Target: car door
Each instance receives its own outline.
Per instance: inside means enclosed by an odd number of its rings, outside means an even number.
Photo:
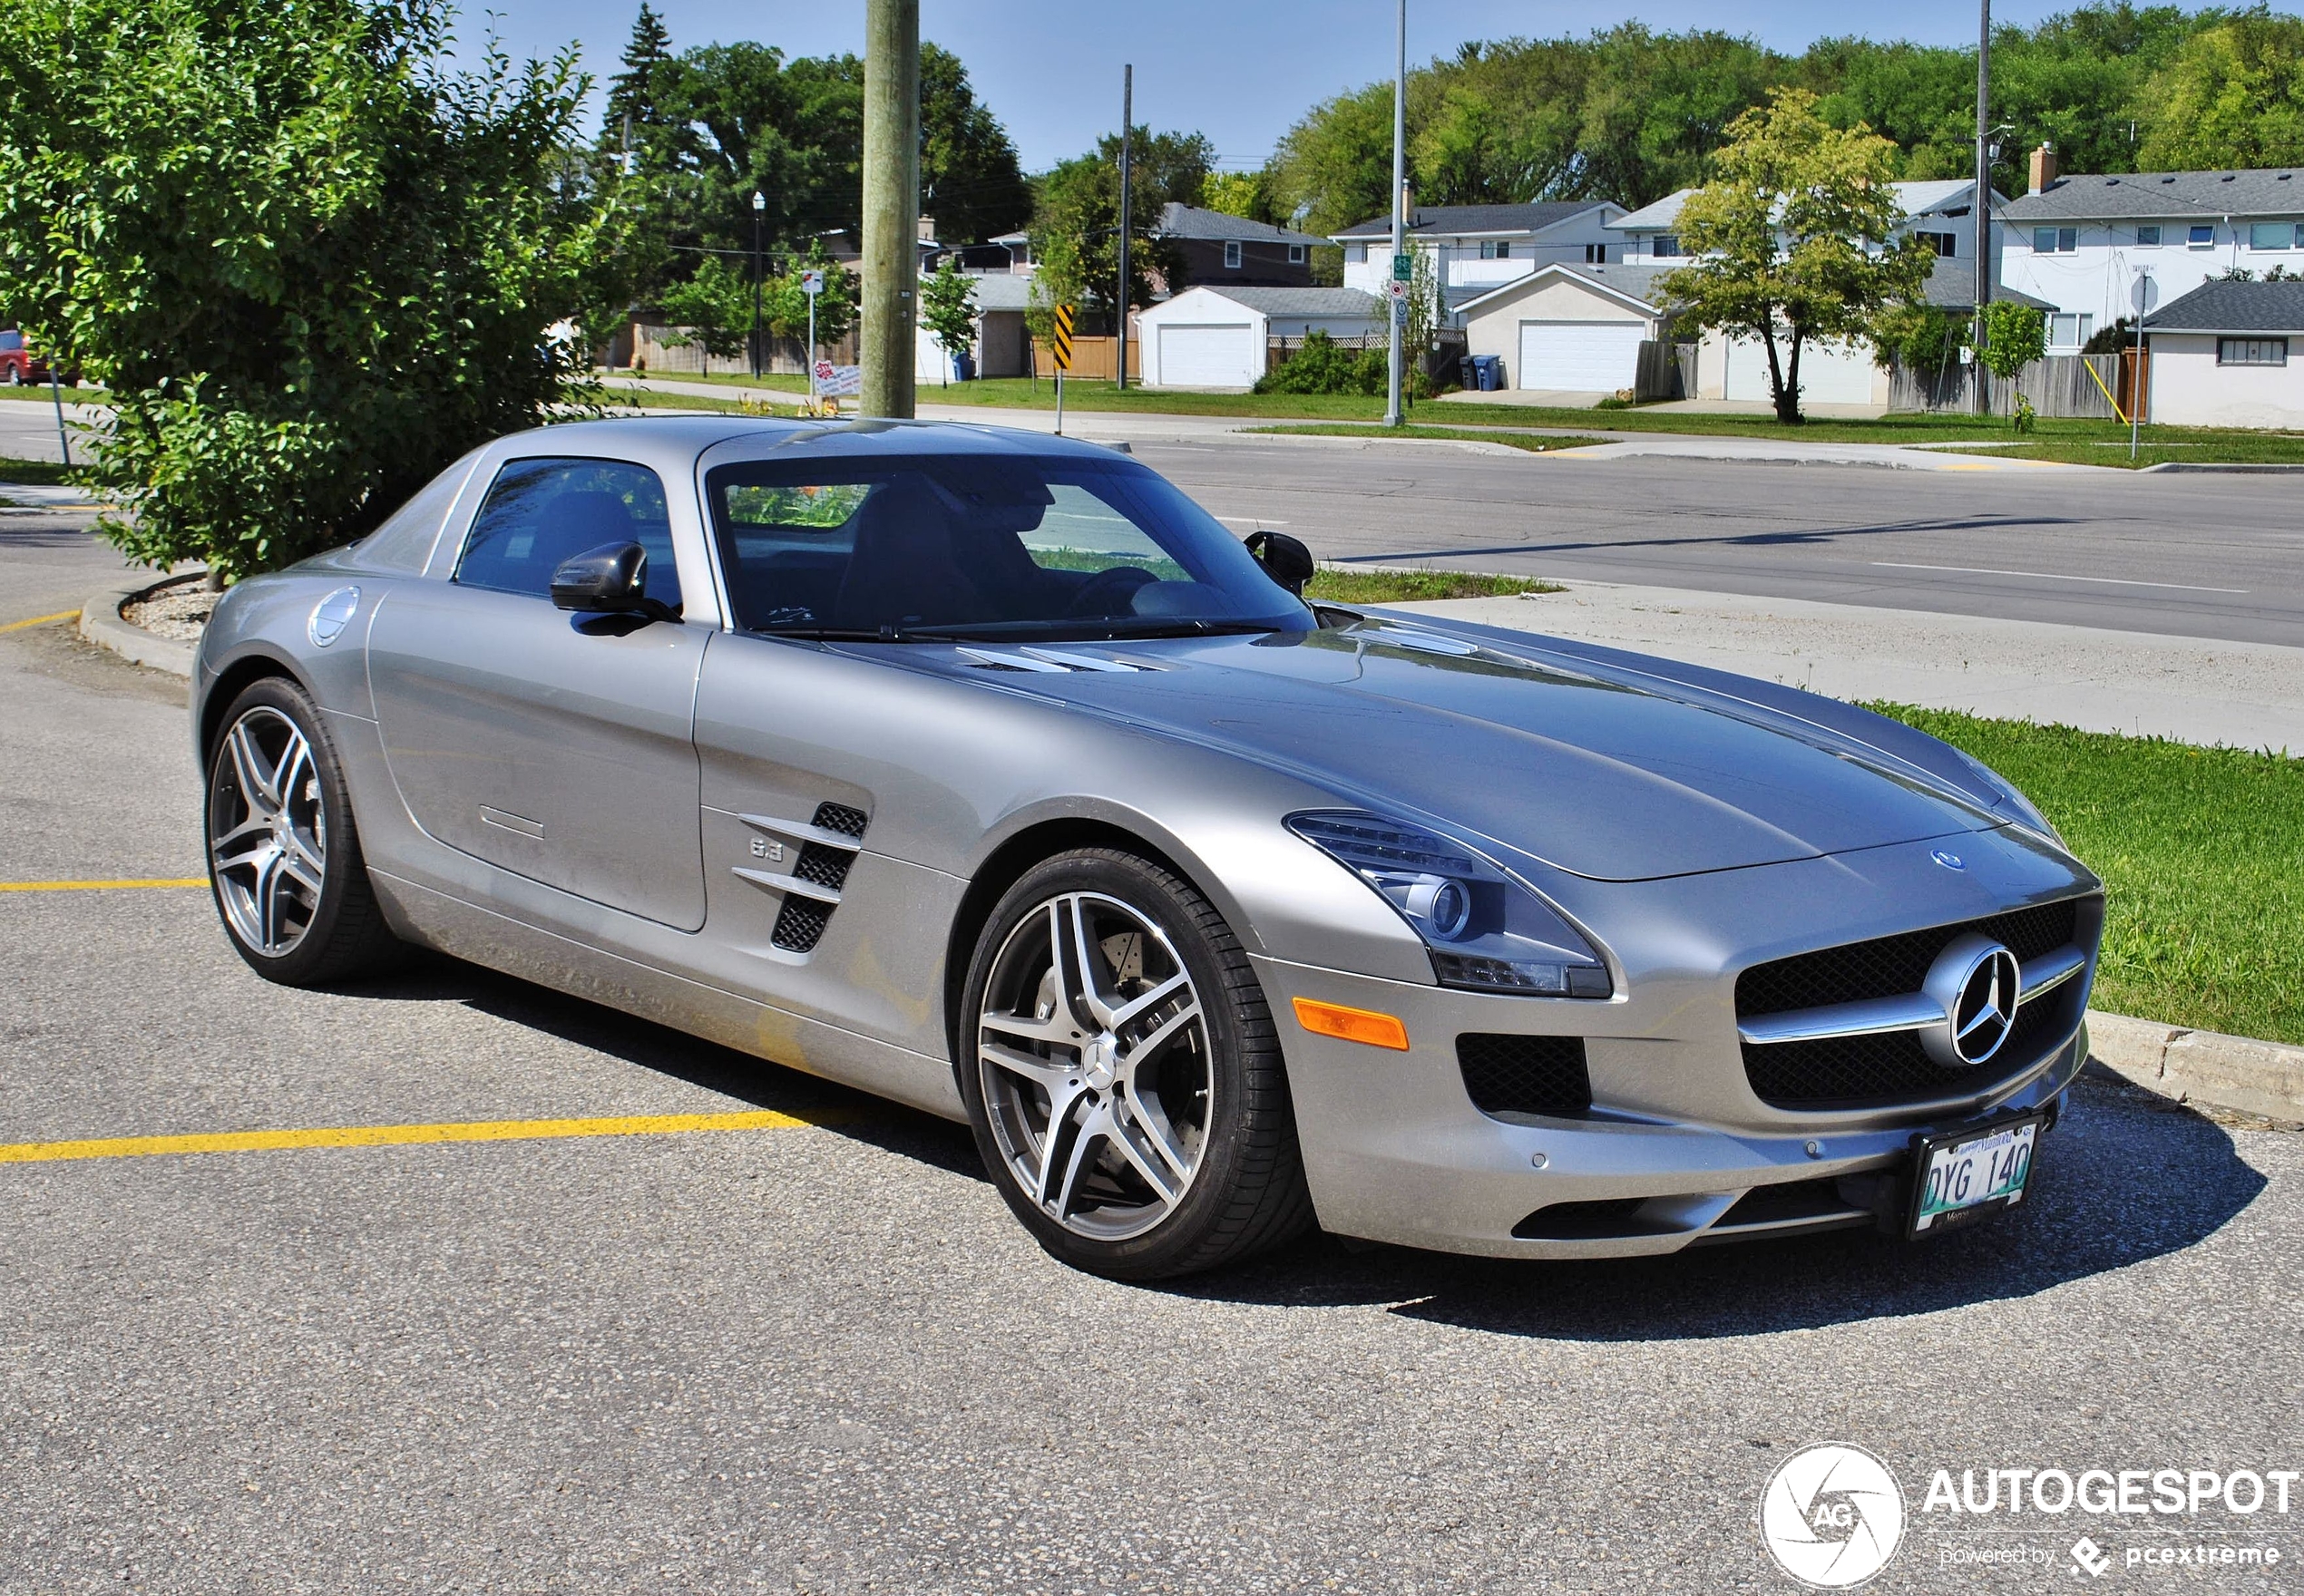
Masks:
[[[464,540],[449,580],[402,583],[378,608],[369,636],[369,673],[388,766],[412,818],[438,842],[501,868],[592,901],[688,931],[702,926],[705,908],[698,819],[700,776],[692,735],[695,692],[710,627],[559,611],[549,598],[550,575],[566,558],[605,544],[638,541],[649,550],[647,592],[678,608],[680,598],[664,483],[649,467],[618,461],[560,456],[508,460],[497,472]]]

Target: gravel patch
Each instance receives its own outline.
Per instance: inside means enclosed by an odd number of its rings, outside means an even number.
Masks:
[[[198,643],[221,594],[207,590],[203,572],[167,580],[123,604],[121,612],[123,619],[164,638]]]

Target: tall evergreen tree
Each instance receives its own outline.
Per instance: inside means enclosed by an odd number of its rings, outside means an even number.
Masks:
[[[623,70],[610,78],[606,101],[606,124],[610,134],[620,139],[622,124],[628,118],[636,126],[654,124],[659,117],[657,75],[659,67],[670,59],[670,36],[661,18],[647,0],[643,0],[621,60]]]

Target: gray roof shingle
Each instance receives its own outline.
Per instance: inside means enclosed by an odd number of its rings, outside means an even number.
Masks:
[[[1924,287],[1924,299],[1928,304],[1946,308],[1971,308],[1975,303],[1976,276],[1972,260],[1939,257],[1934,263]],[[1994,297],[2044,310],[2056,309],[2052,303],[2000,284],[1994,285]]]
[[[1338,287],[1261,287],[1196,285],[1195,289],[1218,295],[1267,316],[1295,317],[1379,317],[1382,312],[1377,296],[1356,289]]]
[[[2304,169],[2265,169],[2135,174],[2065,176],[2044,190],[2010,201],[2000,213],[2009,222],[2123,219],[2304,216]]]
[[[2258,282],[2211,281],[2162,306],[2145,318],[2144,330],[2241,334],[2304,333],[2304,282]]]
[[[1541,202],[1514,205],[1417,206],[1411,213],[1408,231],[1414,234],[1502,234],[1539,230],[1607,203],[1597,200]],[[1390,238],[1392,219],[1387,215],[1358,223],[1332,236],[1337,238]]]
[[[1154,233],[1158,236],[1196,240],[1280,243],[1308,247],[1326,245],[1327,239],[1217,211],[1171,201],[1165,205]]]

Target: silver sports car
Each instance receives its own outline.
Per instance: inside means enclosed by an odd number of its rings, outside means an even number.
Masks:
[[[1956,750],[1869,712],[1768,684],[1527,634],[1304,602],[1304,548],[1277,536],[1245,547],[1165,479],[1114,449],[975,425],[801,423],[703,417],[573,423],[498,440],[455,463],[363,541],[231,589],[201,644],[192,705],[215,898],[235,947],[265,977],[298,985],[347,978],[418,943],[970,1124],[995,1185],[1050,1253],[1087,1270],[1147,1279],[1233,1262],[1306,1230],[1503,1258],[1590,1258],[1856,1225],[1925,1238],[2016,1204],[2086,1046],[2083,1021],[2104,912],[2100,885],[2019,793]]]

